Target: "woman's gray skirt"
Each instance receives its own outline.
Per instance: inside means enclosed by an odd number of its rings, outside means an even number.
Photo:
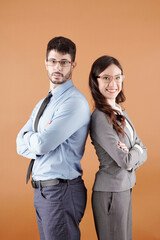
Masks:
[[[92,205],[95,224],[97,235],[99,240],[132,240],[132,206],[131,202],[132,196],[132,189],[129,190],[121,192],[105,192],[93,191],[92,198]]]

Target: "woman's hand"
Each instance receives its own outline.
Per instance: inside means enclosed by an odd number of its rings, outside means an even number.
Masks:
[[[119,141],[118,144],[121,149],[126,152],[130,152],[129,151],[125,144]]]

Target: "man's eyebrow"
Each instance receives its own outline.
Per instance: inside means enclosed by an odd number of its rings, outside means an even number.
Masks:
[[[71,61],[65,58],[64,58],[60,60],[64,60]]]
[[[59,61],[64,60],[71,61],[65,58],[63,58],[60,60]],[[57,60],[58,61],[57,59],[53,58],[48,58],[51,60]]]

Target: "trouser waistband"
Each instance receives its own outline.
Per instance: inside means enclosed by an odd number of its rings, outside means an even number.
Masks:
[[[71,183],[71,184],[75,182],[80,179],[81,179],[81,176],[80,176],[76,178],[71,180],[63,179],[58,179],[46,180],[40,181],[42,180],[38,181],[34,181],[33,178],[31,182],[33,188],[45,187],[50,186],[58,185],[60,183]]]

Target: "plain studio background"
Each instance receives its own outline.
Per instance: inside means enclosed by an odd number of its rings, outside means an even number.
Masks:
[[[36,103],[45,96],[49,88],[49,82],[44,64],[46,47],[49,40],[53,37],[61,35],[71,39],[77,44],[77,66],[73,74],[73,82],[86,97],[92,110],[92,100],[88,85],[88,77],[92,62],[99,57],[106,54],[113,56],[120,60],[126,77],[124,83],[125,92],[127,99],[125,107],[142,141],[148,147],[148,160],[137,172],[137,184],[133,191],[133,230],[134,240],[155,240],[160,239],[160,230],[159,226],[160,220],[160,157],[159,130],[160,114],[159,110],[160,80],[160,49],[159,45],[160,39],[160,0],[119,0],[115,1],[103,0],[94,1],[72,0],[63,1],[51,0],[0,0],[0,28],[1,36],[0,41],[1,83],[1,122],[0,126],[1,142],[1,166],[0,183],[1,187],[0,208],[0,240],[39,239],[38,230],[33,204],[33,190],[31,186],[25,184],[25,176],[29,160],[17,155],[16,150],[16,135],[28,119]],[[88,191],[88,200],[86,212],[81,224],[82,240],[97,240],[95,231],[91,207],[91,191],[95,175],[99,164],[93,147],[88,137],[85,153],[82,162],[84,173],[84,178]]]

